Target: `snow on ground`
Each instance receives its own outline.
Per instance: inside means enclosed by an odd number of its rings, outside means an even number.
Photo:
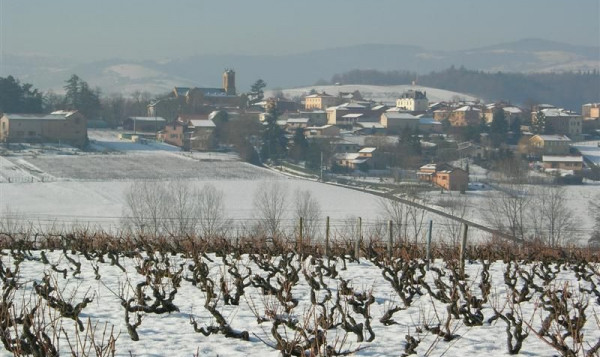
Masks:
[[[99,342],[106,323],[108,333],[114,325],[117,356],[188,356],[197,354],[211,356],[279,356],[279,352],[267,346],[261,340],[273,343],[270,321],[258,323],[257,316],[268,317],[267,307],[285,317],[278,301],[272,296],[261,295],[259,288],[247,287],[238,305],[224,305],[219,283],[215,283],[215,292],[219,302],[216,307],[234,330],[250,332],[250,341],[226,338],[221,334],[214,334],[207,337],[194,331],[190,323],[191,316],[203,327],[214,325],[215,320],[204,307],[206,293],[184,279],[172,302],[180,311],[162,314],[145,313],[137,331],[141,340],[134,342],[128,336],[121,299],[133,298],[135,286],[146,279],[134,269],[142,263],[141,258],[121,258],[120,263],[125,267],[126,273],[108,262],[88,261],[83,256],[69,253],[72,259],[81,262],[81,274],[73,276],[63,252],[57,251],[45,252],[50,262],[67,271],[66,279],[39,261],[40,251],[31,252],[38,261],[27,259],[22,263],[18,278],[23,283],[15,293],[13,309],[18,312],[23,304],[34,304],[38,299],[31,282],[42,283],[43,274],[49,274],[51,286],[57,286],[62,297],[74,305],[87,297],[94,299],[79,315],[86,328],[88,317],[92,326],[99,325],[96,335]],[[338,348],[351,350],[360,347],[357,356],[383,356],[400,355],[404,350],[406,334],[421,340],[416,349],[418,355],[457,357],[482,355],[493,356],[507,355],[505,323],[500,320],[493,322],[488,321],[494,314],[493,307],[507,315],[509,307],[504,305],[510,293],[503,276],[506,265],[500,261],[492,263],[489,271],[491,288],[489,300],[482,305],[483,325],[469,327],[460,319],[452,319],[449,326],[456,338],[448,342],[422,328],[426,324],[434,327],[445,322],[448,311],[446,306],[423,290],[423,296],[417,295],[410,306],[395,313],[392,319],[397,323],[386,326],[379,321],[387,310],[403,304],[389,282],[384,280],[380,269],[366,259],[358,263],[348,263],[348,270],[341,270],[341,261],[337,261],[337,270],[343,279],[348,280],[355,293],[371,292],[375,302],[368,308],[375,339],[371,342],[358,343],[353,332],[346,335],[339,327],[327,330],[327,342],[333,345],[338,338]],[[302,274],[291,292],[300,304],[292,310],[291,316],[312,323],[309,285]],[[537,329],[541,326],[540,295],[530,290],[531,299],[517,304],[516,315]],[[579,293],[577,287],[589,288],[590,283],[576,280],[572,270],[558,269],[556,277],[549,287],[531,272],[536,284],[546,289],[570,288]],[[600,337],[600,328],[593,312],[598,305],[595,299],[589,298],[586,322],[582,330],[585,348],[589,349]],[[45,327],[50,330],[54,323],[61,323],[63,331],[59,334],[61,355],[71,354],[64,335],[75,341],[75,321],[51,315],[55,318],[47,318]],[[530,332],[519,354],[523,356],[548,356],[558,354],[550,346]],[[466,263],[466,288],[479,298],[481,294],[479,287],[482,265],[478,261]],[[226,272],[221,259],[210,254],[215,263],[207,261],[210,277],[216,282]],[[245,274],[247,266],[252,269],[252,274],[267,275],[243,255],[238,263],[240,273]],[[194,262],[174,254],[169,260],[173,272]],[[331,288],[334,302],[340,289],[340,280],[326,277],[323,281]],[[364,318],[351,309],[342,293],[342,307],[360,323]],[[4,252],[3,262],[9,267],[12,263],[10,254]],[[424,280],[433,286],[434,272],[428,272]],[[433,265],[449,273],[442,261],[436,260]],[[325,293],[323,289],[315,293],[317,301],[324,299]],[[170,287],[167,278],[163,278],[163,286],[169,293]],[[48,307],[37,312],[48,314],[53,310]],[[189,279],[191,275],[187,268],[181,273]],[[98,269],[100,279],[95,279],[94,266]],[[532,268],[524,264],[520,267],[526,271]],[[304,269],[315,269],[305,262]],[[0,355],[12,356],[2,349]],[[288,339],[294,334],[288,330]],[[446,276],[445,283],[451,285]]]
[[[375,86],[377,85],[336,85],[316,86],[288,89],[282,91],[286,97],[290,98],[308,95],[312,88],[318,92],[325,92],[328,94],[337,96],[341,92],[353,92],[357,90],[360,92],[364,99],[368,99],[395,106],[396,100],[407,90],[413,90],[426,91],[429,102],[450,101],[457,99],[472,101],[477,99],[476,97],[461,93],[440,89],[415,85]],[[268,97],[273,95],[274,91],[268,91],[264,94]]]
[[[114,131],[90,131],[90,137],[102,153],[94,152],[90,153],[80,152],[75,155],[19,155],[0,157],[0,195],[0,210],[8,211],[18,220],[30,220],[43,225],[78,222],[82,224],[88,222],[93,226],[98,225],[106,229],[113,229],[118,223],[124,207],[124,194],[130,186],[145,180],[161,180],[166,185],[182,179],[197,188],[210,183],[224,193],[224,200],[227,217],[240,221],[256,218],[253,207],[254,192],[265,181],[282,181],[288,192],[288,205],[286,219],[291,219],[293,210],[293,195],[295,190],[309,191],[320,203],[324,218],[328,215],[333,220],[343,221],[348,217],[361,217],[366,220],[375,220],[378,215],[378,199],[366,193],[285,176],[272,171],[242,162],[234,154],[212,153],[190,153],[173,150],[173,146],[156,143],[146,145],[118,139]],[[9,183],[7,177],[22,177]],[[31,176],[34,170],[37,176]]]
[[[38,148],[15,152],[10,156],[0,157],[0,211],[9,212],[14,219],[33,222],[44,226],[80,223],[112,230],[117,228],[125,206],[124,195],[131,186],[145,180],[160,180],[166,185],[182,179],[197,189],[208,183],[224,193],[224,203],[227,216],[240,224],[257,218],[253,205],[255,192],[264,181],[284,182],[288,195],[288,205],[284,219],[288,227],[293,227],[294,190],[309,191],[320,203],[323,218],[330,215],[333,228],[344,229],[351,217],[362,217],[365,231],[379,224],[382,218],[380,198],[361,191],[287,176],[242,162],[234,154],[216,153],[182,152],[172,146],[161,143],[140,144],[118,139],[117,131],[93,130],[89,134],[99,152],[74,152],[66,148],[68,155]],[[436,188],[424,194],[423,198],[427,204],[440,208],[448,199],[465,198],[468,207],[466,219],[485,224],[484,214],[495,193],[488,185],[474,182],[466,195],[446,192],[442,194]],[[586,243],[593,226],[587,202],[600,188],[599,183],[587,182],[582,186],[563,186],[567,192],[567,204],[579,221],[582,243]],[[419,220],[424,226],[432,218],[437,236],[447,238],[456,230],[456,223],[425,212]],[[475,165],[471,165],[472,181],[481,181],[488,173]],[[488,238],[487,234],[473,230],[472,239]],[[411,227],[408,236],[414,236],[415,229]],[[424,227],[417,235],[423,240]],[[373,178],[368,182],[377,183],[380,178]]]

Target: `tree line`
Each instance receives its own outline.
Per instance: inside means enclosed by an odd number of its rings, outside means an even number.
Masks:
[[[84,80],[75,74],[65,81],[64,94],[59,94],[53,91],[43,92],[37,89],[31,83],[22,83],[11,75],[5,78],[0,77],[0,113],[47,113],[58,110],[78,110],[90,120],[101,120],[108,126],[115,127],[120,124],[123,118],[130,116],[146,116],[147,106],[154,98],[150,93],[136,92],[127,97],[120,94],[103,95],[99,87],[93,88]]]
[[[362,70],[358,69],[334,75],[329,83],[383,85],[396,85],[411,84],[414,80],[420,85],[465,93],[477,96],[489,100],[504,100],[525,105],[530,105],[542,103],[549,103],[572,110],[580,111],[582,104],[597,101],[600,90],[600,71],[596,70],[582,72],[536,73],[486,72],[451,66],[445,70],[432,72],[422,75],[408,71],[390,71]]]

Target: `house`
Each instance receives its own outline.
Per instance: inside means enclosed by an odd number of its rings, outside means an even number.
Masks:
[[[204,151],[212,149],[215,145],[214,131],[216,127],[213,121],[201,116],[187,116],[179,116],[178,119],[166,125],[163,131],[159,133],[159,139],[167,143],[180,147],[184,150],[189,151],[199,150]]]
[[[600,103],[590,103],[582,106],[582,117],[585,119],[593,119],[600,118]]]
[[[5,113],[0,119],[0,141],[5,143],[24,142],[43,142],[64,143],[78,147],[82,147],[86,145],[88,139],[87,132],[87,122],[85,117],[77,111],[56,111],[49,114],[17,114]]]
[[[332,125],[336,125],[351,128],[358,120],[360,118],[369,116],[371,112],[370,108],[365,105],[357,103],[345,103],[337,106],[329,107],[326,109],[327,117],[327,124]]]
[[[561,155],[542,155],[542,163],[545,170],[551,170],[555,169],[566,170],[571,170],[575,172],[580,172],[583,168],[583,156]]]
[[[382,158],[379,151],[374,147],[364,147],[358,151],[359,159],[367,159],[366,163],[370,169],[385,169],[385,163]]]
[[[469,105],[465,105],[450,112],[448,118],[452,126],[456,126],[460,127],[465,126],[472,126],[479,125],[481,120],[482,110],[474,106]]]
[[[324,125],[322,126],[314,126],[306,127],[304,133],[307,138],[316,137],[336,137],[340,136],[340,130],[338,127],[330,125]]]
[[[463,192],[467,190],[469,180],[468,173],[464,170],[460,168],[457,168],[445,163],[438,164],[428,164],[421,167],[417,173],[419,180],[431,183],[450,191],[459,191]]]
[[[359,153],[337,153],[332,157],[336,165],[353,171],[359,169],[362,165],[366,165],[362,167],[369,167],[366,164],[368,160],[367,158],[360,158]]]
[[[387,129],[388,133],[398,133],[404,130],[415,130],[419,128],[420,120],[419,118],[408,113],[398,112],[391,112],[389,111],[382,114],[380,121],[381,125]]]
[[[305,110],[324,110],[329,107],[334,106],[338,103],[338,98],[334,96],[328,94],[324,92],[318,93],[309,95],[305,97]]]
[[[366,135],[385,134],[386,129],[381,123],[377,122],[366,121],[364,122],[360,121],[355,124],[356,129],[353,132],[356,134]]]
[[[396,101],[396,107],[406,110],[410,112],[426,112],[429,107],[429,103],[425,92],[418,91],[412,90],[408,90],[401,95]]]
[[[286,120],[285,129],[286,131],[291,132],[295,132],[297,128],[298,129],[304,129],[311,125],[312,124],[309,118],[291,118]]]
[[[157,132],[163,129],[166,124],[166,119],[159,117],[128,117],[123,123],[123,129],[127,130],[131,130],[135,132]]]
[[[538,113],[543,113],[545,120],[544,128],[546,132],[550,132],[554,134],[566,135],[576,141],[581,136],[583,128],[583,117],[577,113],[560,108],[547,108],[532,112],[532,123],[535,124],[538,120]]]
[[[571,140],[567,136],[561,135],[533,135],[529,140],[529,152],[539,155],[565,155],[569,153]]]
[[[496,110],[502,110],[505,118],[509,126],[518,118],[519,120],[523,121],[523,111],[519,108],[515,106],[510,105],[506,103],[494,103],[486,105],[483,109],[482,114],[483,118],[487,124],[491,124],[493,121],[493,116]]]

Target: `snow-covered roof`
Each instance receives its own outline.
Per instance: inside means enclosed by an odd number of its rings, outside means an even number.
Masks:
[[[356,103],[345,103],[340,105],[339,104],[338,108],[342,108],[357,109],[363,109],[367,106]]]
[[[291,119],[287,119],[287,123],[290,124],[306,124],[311,120],[308,118],[289,118]]]
[[[325,125],[321,126],[312,126],[305,128],[308,130],[321,130],[331,127],[333,127],[333,125]]]
[[[522,110],[520,108],[512,106],[508,107],[504,107],[503,110],[508,113],[515,114],[521,114],[522,112]]]
[[[347,114],[342,116],[342,118],[358,118],[364,115],[360,113],[353,113],[351,114]]]
[[[482,111],[478,108],[474,107],[470,105],[466,105],[454,110],[458,112],[467,111]]]
[[[374,147],[366,147],[364,148],[360,150],[359,149],[359,153],[372,153],[376,151],[376,148]]]
[[[408,119],[421,120],[409,113],[403,112],[387,112],[383,114],[389,119]]]
[[[208,119],[206,120],[190,120],[190,125],[194,127],[199,127],[212,128],[216,127],[213,121]]]
[[[561,141],[570,142],[571,140],[567,136],[563,135],[536,135],[538,136],[545,141]]]
[[[312,98],[329,97],[333,97],[333,96],[328,94],[324,92],[320,93],[319,93],[308,95],[307,94],[306,98]]]
[[[157,122],[166,122],[166,119],[165,119],[161,117],[140,117],[134,116],[136,117],[128,117],[128,119],[130,119],[136,122],[148,122],[152,123]]]
[[[3,113],[11,120],[64,120],[77,111],[56,111],[49,114],[23,114]]]
[[[541,112],[547,117],[567,117],[580,116],[577,113],[563,109],[564,108],[550,108],[548,109],[542,109]]]
[[[545,162],[583,162],[583,157],[581,156],[568,156],[548,155],[543,155],[542,157],[542,161]]]

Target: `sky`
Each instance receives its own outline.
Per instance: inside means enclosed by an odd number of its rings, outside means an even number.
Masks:
[[[327,48],[369,43],[418,45],[428,49],[459,50],[480,47],[527,38],[538,38],[580,45],[600,46],[600,0],[411,0],[311,0],[297,1],[275,0],[220,0],[216,1],[184,0],[159,1],[151,0],[26,0],[0,0],[0,51],[4,54],[39,54],[80,60],[123,59],[158,59],[210,54],[287,54]]]

